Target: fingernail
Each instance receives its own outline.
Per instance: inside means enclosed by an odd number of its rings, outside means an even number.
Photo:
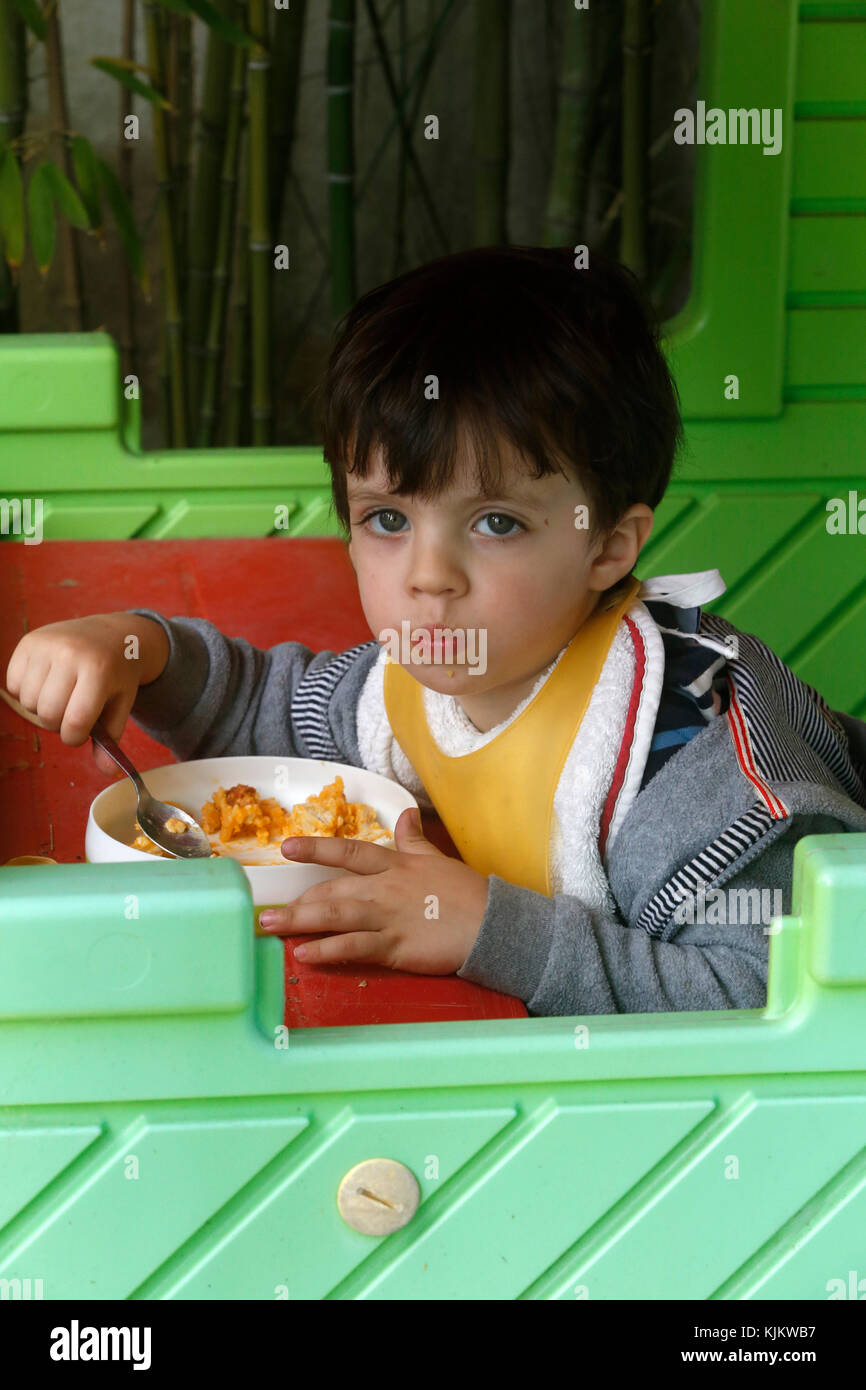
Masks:
[[[259,919],[260,926],[265,927],[273,925],[276,921],[277,917],[275,912],[270,911],[268,912],[262,913]]]
[[[302,945],[295,948],[293,952],[294,957],[298,959],[304,959],[307,954],[307,948]]]

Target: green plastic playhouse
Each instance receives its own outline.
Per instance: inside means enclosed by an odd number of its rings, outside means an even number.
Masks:
[[[797,846],[793,909],[771,940],[768,1003],[764,1010],[305,1029],[282,1038],[282,943],[253,937],[251,900],[242,870],[232,861],[0,869],[0,1276],[6,1296],[41,1278],[46,1298],[239,1299],[310,1298],[827,1299],[839,1282],[866,1277],[866,835],[810,837]],[[836,709],[865,717],[866,535],[826,536],[827,502],[864,491],[866,417],[866,1],[705,0],[699,97],[709,106],[782,109],[784,146],[770,158],[756,145],[698,149],[693,294],[665,338],[681,391],[690,453],[663,504],[640,570],[645,575],[719,567],[729,587],[717,611],[765,640]],[[293,535],[328,534],[327,473],[315,450],[245,452],[242,479],[231,451],[141,454],[133,408],[121,398],[117,351],[106,335],[0,339],[0,492],[46,498],[46,537],[107,538],[266,534],[291,477]],[[358,1164],[381,1157],[412,1171],[421,1193],[415,1216],[387,1236],[354,1229],[338,1210],[340,1182]],[[138,895],[140,918],[118,929],[118,895]]]

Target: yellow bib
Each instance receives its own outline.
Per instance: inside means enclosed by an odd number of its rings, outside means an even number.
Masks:
[[[417,773],[464,862],[485,876],[493,873],[510,882],[552,897],[549,858],[554,795],[567,757],[583,719],[620,620],[641,586],[634,577],[605,610],[600,605],[571,641],[557,665],[533,700],[505,730],[479,749],[457,757],[442,753],[429,731],[423,705],[423,686],[403,667],[387,657],[384,674],[385,707],[392,732]]]

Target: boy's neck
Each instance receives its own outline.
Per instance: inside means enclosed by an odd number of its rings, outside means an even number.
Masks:
[[[545,667],[521,680],[475,695],[457,697],[461,708],[478,732],[485,733],[506,720],[529,694]]]

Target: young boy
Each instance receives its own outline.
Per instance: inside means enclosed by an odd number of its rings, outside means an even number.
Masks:
[[[726,588],[717,570],[638,582],[632,573],[669,479],[682,430],[675,387],[635,279],[596,253],[583,269],[564,251],[496,247],[447,256],[366,293],[342,323],[323,386],[324,451],[372,639],[336,656],[288,640],[265,653],[199,619],[165,617],[146,609],[50,625],[24,637],[9,662],[7,687],[73,745],[83,743],[100,711],[117,738],[128,715],[182,759],[250,753],[330,759],[364,767],[398,781],[441,816],[465,862],[439,854],[403,813],[393,849],[357,842],[305,839],[295,855],[356,870],[309,891],[272,919],[278,933],[330,931],[306,947],[309,960],[375,961],[423,973],[450,973],[517,995],[534,1016],[762,1007],[772,919],[790,911],[793,847],[806,834],[866,831],[866,725],[833,711],[759,640],[700,610]],[[132,632],[141,639],[138,662],[123,660],[123,643]],[[457,633],[458,655],[434,634],[437,626]]]

